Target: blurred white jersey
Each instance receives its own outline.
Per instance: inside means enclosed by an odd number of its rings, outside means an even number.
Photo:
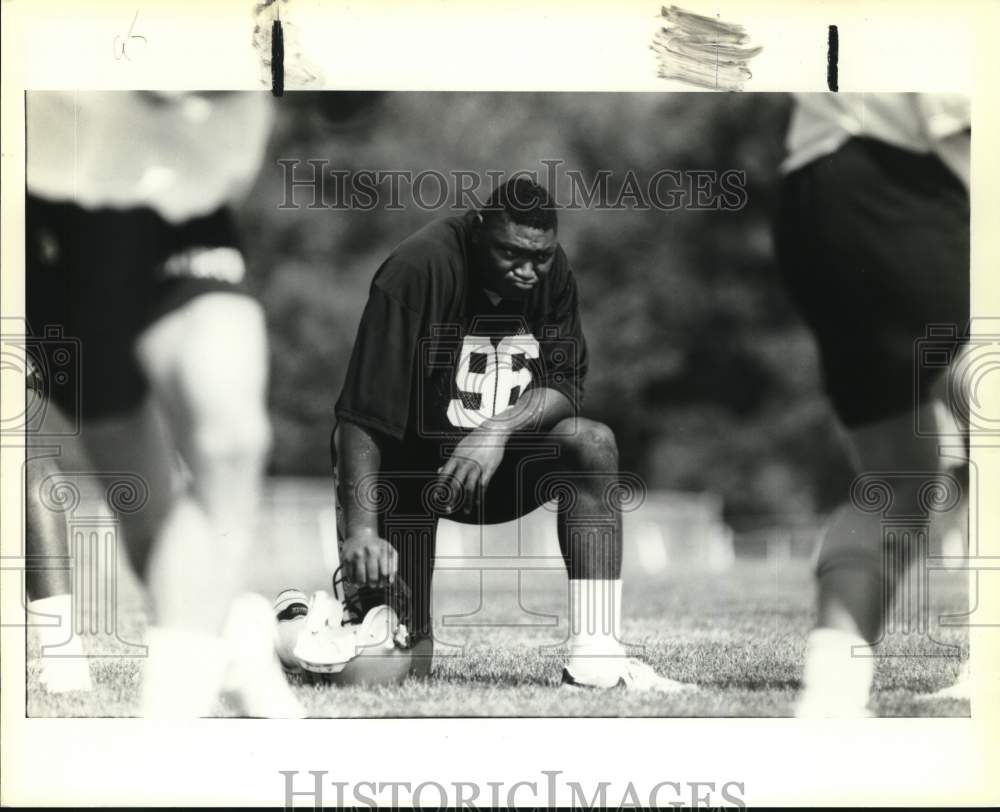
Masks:
[[[940,140],[969,129],[971,120],[969,98],[955,94],[881,93],[805,93],[795,94],[796,102],[786,143],[788,156],[782,166],[783,171],[790,172],[835,151],[853,136],[874,138],[901,148],[920,153],[936,151]]]
[[[27,186],[30,193],[52,201],[73,202],[85,208],[152,208],[167,220],[176,223],[206,214],[245,195],[260,168],[272,122],[271,98],[264,92],[188,93],[116,92],[60,92],[36,91],[27,93]]]

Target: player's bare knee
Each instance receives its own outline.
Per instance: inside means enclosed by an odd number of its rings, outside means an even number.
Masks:
[[[162,493],[157,491],[150,491],[148,500],[140,509],[126,513],[118,513],[118,519],[122,532],[125,552],[134,571],[140,578],[146,578],[151,557],[159,534],[175,501],[179,497],[179,492]]]
[[[618,468],[618,449],[614,432],[605,424],[585,418],[569,418],[558,423],[553,432],[568,463],[575,470],[598,472],[616,472]]]
[[[272,438],[271,426],[265,415],[238,415],[227,419],[221,417],[205,421],[194,430],[192,450],[195,457],[194,464],[198,467],[222,467],[257,468],[262,466],[271,448]]]

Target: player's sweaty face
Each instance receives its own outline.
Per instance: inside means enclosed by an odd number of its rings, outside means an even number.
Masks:
[[[507,299],[525,299],[551,269],[557,246],[557,235],[553,229],[545,230],[527,225],[517,224],[506,218],[483,225],[480,270],[483,286]]]

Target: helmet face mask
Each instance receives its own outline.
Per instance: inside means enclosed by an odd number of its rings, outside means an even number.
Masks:
[[[333,577],[333,594],[320,590],[307,597],[301,590],[289,589],[279,593],[273,606],[277,624],[276,651],[286,672],[299,675],[308,681],[328,682],[339,685],[372,684],[396,684],[402,682],[410,672],[412,660],[409,644],[410,637],[405,620],[409,620],[409,589],[397,579],[394,585],[386,589],[356,588],[344,582],[339,568]]]
[[[408,629],[412,628],[411,623],[411,592],[406,583],[399,576],[389,585],[381,587],[360,586],[347,582],[343,576],[342,567],[338,567],[332,578],[333,594],[344,604],[349,622],[360,623],[371,610],[379,606],[387,606],[394,611],[399,623]]]

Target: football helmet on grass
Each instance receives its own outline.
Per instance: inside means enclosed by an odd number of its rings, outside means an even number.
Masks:
[[[411,671],[412,657],[408,628],[409,614],[409,589],[399,580],[387,588],[353,588],[344,581],[339,567],[333,578],[333,592],[319,590],[308,596],[299,589],[284,589],[274,600],[274,613],[277,624],[276,644],[277,654],[286,672],[299,675],[308,681],[348,685],[399,684]]]

